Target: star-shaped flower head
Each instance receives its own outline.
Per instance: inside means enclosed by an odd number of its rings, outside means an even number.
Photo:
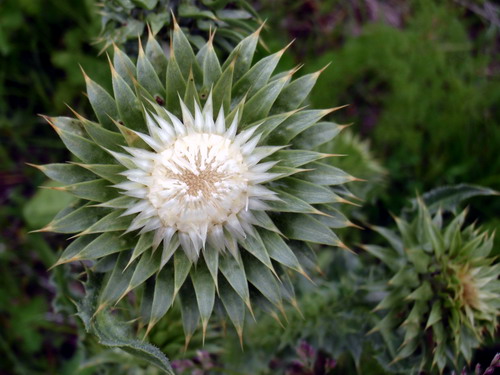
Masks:
[[[144,51],[140,44],[136,63],[116,47],[111,69],[113,90],[112,94],[86,76],[88,97],[97,117],[97,123],[76,114],[77,118],[47,118],[68,148],[81,162],[39,166],[48,176],[68,185],[60,189],[71,192],[79,199],[74,205],[63,211],[43,230],[75,234],[76,238],[63,252],[57,264],[83,260],[96,261],[94,268],[107,274],[99,299],[98,311],[111,306],[133,290],[142,288],[142,322],[150,329],[168,310],[176,298],[180,296],[187,341],[201,319],[204,330],[214,309],[225,311],[241,335],[245,315],[257,303],[276,315],[275,309],[283,311],[283,300],[296,304],[289,276],[290,269],[306,275],[306,270],[314,267],[313,244],[344,247],[331,228],[353,225],[337,210],[336,204],[347,202],[342,196],[349,192],[340,185],[357,179],[320,161],[332,155],[307,150],[309,144],[322,144],[332,138],[344,127],[321,119],[336,109],[317,110],[300,108],[321,72],[291,80],[296,70],[275,74],[275,69],[285,48],[252,64],[260,29],[242,41],[222,65],[213,49],[212,38],[195,54],[180,28],[175,24],[169,58],[151,34]]]
[[[431,215],[422,200],[418,200],[418,215],[410,222],[396,218],[400,236],[385,228],[373,228],[390,241],[391,249],[368,244],[365,249],[385,263],[393,275],[387,285],[387,296],[377,305],[376,310],[388,310],[387,314],[371,332],[380,331],[392,350],[396,362],[410,357],[419,359],[413,362],[415,372],[430,371],[437,368],[441,374],[447,368],[462,368],[464,359],[470,363],[474,349],[481,345],[486,332],[493,336],[497,326],[500,303],[500,264],[489,255],[493,247],[494,236],[475,228],[474,224],[463,228],[466,216],[466,210],[458,215],[445,226],[441,212]],[[401,333],[404,337],[399,349],[393,348],[391,336],[396,332]]]

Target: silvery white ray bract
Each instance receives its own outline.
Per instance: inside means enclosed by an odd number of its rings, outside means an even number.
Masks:
[[[275,178],[277,174],[267,172],[276,162],[259,163],[269,152],[263,153],[257,145],[260,136],[253,136],[256,126],[237,134],[238,116],[226,127],[223,108],[214,121],[211,94],[202,111],[196,102],[194,116],[181,100],[182,121],[164,109],[164,117],[149,113],[146,114],[149,135],[136,132],[154,151],[125,147],[129,155],[119,154],[118,161],[126,159],[137,167],[121,173],[129,180],[114,186],[123,190],[123,194],[136,198],[136,203],[126,211],[124,215],[137,214],[127,231],[141,229],[141,233],[155,231],[153,247],[157,247],[162,241],[165,251],[171,254],[180,246],[192,262],[197,260],[201,249],[208,242],[221,252],[228,248],[237,257],[237,239],[242,239],[252,232],[254,221],[252,210],[264,210],[268,206],[262,201],[278,199],[276,194],[261,184]]]

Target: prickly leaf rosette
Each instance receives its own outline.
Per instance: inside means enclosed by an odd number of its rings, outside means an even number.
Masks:
[[[492,250],[494,238],[472,225],[463,228],[466,215],[465,210],[444,226],[440,210],[432,217],[423,202],[418,200],[418,216],[411,223],[396,217],[396,222],[400,232],[400,236],[385,228],[373,228],[390,242],[391,249],[368,244],[365,249],[385,263],[394,276],[387,283],[387,296],[377,305],[376,310],[388,310],[387,314],[371,332],[379,331],[390,342],[390,336],[396,329],[404,335],[404,339],[395,356],[393,363],[414,355],[420,358],[415,368],[416,373],[437,368],[442,373],[446,367],[456,369],[463,365],[463,359],[470,363],[474,349],[480,345],[486,332],[493,336],[496,328],[500,305],[500,264],[496,263],[494,258],[488,256]]]
[[[96,261],[95,269],[107,272],[95,313],[112,306],[130,292],[140,288],[137,296],[142,299],[141,319],[148,331],[169,309],[176,298],[180,297],[185,331],[188,341],[201,319],[204,331],[214,309],[227,314],[241,336],[245,315],[256,303],[280,311],[284,301],[296,304],[289,276],[290,269],[305,275],[306,269],[315,264],[311,244],[344,247],[331,228],[353,225],[337,210],[336,204],[346,201],[330,188],[356,179],[320,160],[330,155],[304,149],[311,138],[323,131],[325,139],[334,137],[343,127],[331,122],[318,122],[335,109],[309,110],[299,108],[318,78],[319,72],[291,80],[295,70],[278,74],[273,72],[285,49],[252,63],[260,30],[245,38],[222,65],[214,51],[211,38],[196,54],[179,27],[175,25],[168,59],[151,34],[144,51],[140,44],[136,63],[116,48],[111,68],[113,89],[112,95],[85,75],[88,97],[99,122],[94,122],[76,114],[77,118],[47,118],[68,148],[81,161],[65,164],[52,164],[39,167],[46,175],[68,185],[59,189],[73,193],[80,201],[60,214],[42,231],[76,233],[74,241],[64,250],[57,264],[86,260]]]

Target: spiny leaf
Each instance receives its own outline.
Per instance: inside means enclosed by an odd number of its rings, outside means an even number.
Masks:
[[[167,374],[171,375],[175,374],[168,360],[162,352],[157,348],[150,344],[130,338],[125,325],[118,322],[116,317],[105,310],[96,315],[96,309],[98,305],[98,292],[101,287],[101,279],[89,271],[89,279],[85,285],[86,291],[85,298],[77,304],[79,317],[83,320],[87,332],[91,333],[97,336],[99,342],[104,345],[121,349],[156,366]]]
[[[38,169],[51,179],[65,184],[72,184],[92,180],[97,178],[97,176],[90,172],[83,169],[79,166],[74,164],[62,163],[52,163],[54,164],[37,165],[31,164],[27,164],[33,167]]]
[[[97,202],[104,202],[108,201],[113,198],[115,198],[118,194],[116,190],[110,187],[110,182],[102,179],[98,179],[96,180],[88,181],[71,185],[66,186],[60,189],[71,193],[77,197],[83,199],[89,200]]]
[[[92,80],[82,71],[86,82],[86,86],[88,98],[100,124],[101,124],[106,128],[112,130],[114,127],[111,119],[118,119],[118,112],[115,100],[108,92],[95,82]]]
[[[215,296],[215,285],[212,279],[212,277],[207,267],[204,262],[198,262],[196,269],[191,268],[191,279],[195,290],[197,303],[203,327],[203,336],[205,337],[207,325],[214,306]]]
[[[291,214],[281,217],[279,221],[281,225],[279,226],[286,237],[297,240],[333,246],[344,246],[335,234],[324,224],[308,215],[300,214]]]

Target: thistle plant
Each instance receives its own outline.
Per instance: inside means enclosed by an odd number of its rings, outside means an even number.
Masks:
[[[190,42],[201,47],[205,42],[211,30],[216,29],[215,44],[226,51],[230,52],[236,44],[253,32],[260,22],[257,14],[250,4],[244,0],[106,0],[102,0],[99,11],[102,21],[102,28],[97,42],[103,45],[103,51],[114,43],[120,45],[136,39],[138,35],[143,35],[148,24],[154,33],[163,39],[168,40],[168,31],[174,22],[174,17],[177,17]]]
[[[187,344],[201,320],[204,335],[213,310],[229,317],[241,338],[245,316],[257,304],[274,314],[284,310],[283,303],[297,304],[288,274],[293,270],[305,276],[314,259],[313,244],[345,247],[331,228],[353,225],[339,213],[336,204],[347,201],[330,188],[357,179],[320,161],[333,155],[307,150],[311,129],[324,130],[328,141],[344,127],[335,123],[318,121],[338,108],[317,110],[300,108],[315,83],[321,71],[291,80],[297,69],[275,74],[275,69],[286,48],[252,63],[260,29],[241,41],[224,62],[220,62],[213,47],[214,33],[203,47],[195,52],[178,24],[174,23],[170,53],[168,58],[150,32],[145,48],[139,43],[136,63],[117,47],[110,65],[113,92],[109,93],[85,74],[87,93],[98,122],[75,113],[76,118],[45,117],[78,161],[37,167],[49,177],[66,185],[57,189],[72,193],[77,199],[75,204],[59,213],[42,231],[74,233],[74,240],[62,253],[56,265],[79,261],[93,261],[94,269],[106,274],[101,288],[87,305],[96,307],[92,318],[86,313],[88,323],[102,312],[112,307],[132,291],[141,302],[140,321],[149,332],[179,298]]]
[[[386,315],[371,332],[380,331],[388,343],[392,342],[391,336],[395,329],[404,334],[404,340],[395,354],[394,363],[411,356],[419,359],[413,369],[420,371],[437,368],[441,374],[447,366],[458,369],[463,359],[470,364],[473,352],[482,342],[486,333],[494,335],[498,319],[500,303],[500,265],[489,255],[493,247],[494,236],[482,231],[473,224],[463,228],[466,216],[466,209],[444,226],[441,210],[432,217],[422,200],[418,200],[418,214],[412,223],[395,217],[400,236],[385,228],[375,227],[390,243],[390,248],[371,245],[364,246],[366,250],[386,264],[392,275],[386,286],[387,294],[374,310],[387,310]]]

